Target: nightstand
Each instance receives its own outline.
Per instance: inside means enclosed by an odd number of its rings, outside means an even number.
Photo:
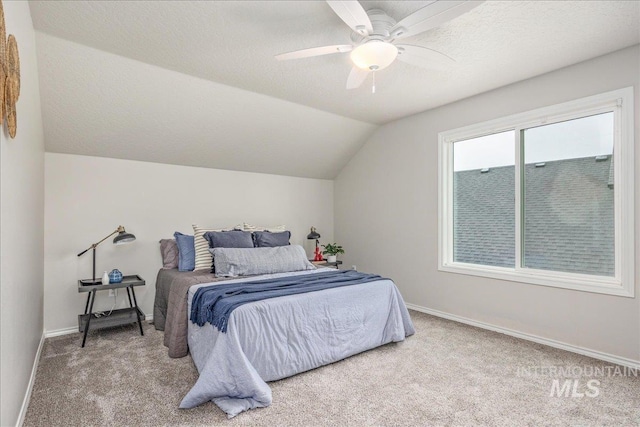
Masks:
[[[315,266],[320,267],[327,267],[332,268],[339,269],[339,265],[341,265],[343,261],[338,260],[335,262],[330,262],[332,263],[322,260],[324,261],[311,261]]]
[[[141,321],[145,319],[145,315],[138,307],[134,289],[135,286],[144,286],[146,282],[138,275],[123,276],[123,280],[119,283],[111,283],[106,285],[98,284],[91,284],[84,280],[78,280],[78,292],[88,292],[84,314],[78,315],[79,331],[84,333],[81,347],[85,346],[87,335],[90,328],[99,329],[138,322],[141,335],[144,335]],[[101,291],[120,288],[126,288],[129,301],[130,307],[121,309],[113,310],[109,315],[99,316],[93,312],[93,306],[97,291]]]

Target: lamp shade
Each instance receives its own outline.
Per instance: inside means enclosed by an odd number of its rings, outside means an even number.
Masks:
[[[124,228],[125,227],[120,226],[118,229],[118,235],[114,238],[113,243],[116,244],[124,244],[132,242],[136,239],[135,235],[126,232]]]
[[[372,40],[355,48],[350,55],[352,61],[356,67],[368,70],[381,70],[389,66],[395,59],[397,57],[398,51],[397,47],[390,43],[377,40]]]
[[[311,227],[311,232],[307,235],[307,239],[311,240],[318,239],[321,237],[319,233],[318,234],[315,228],[316,227]]]

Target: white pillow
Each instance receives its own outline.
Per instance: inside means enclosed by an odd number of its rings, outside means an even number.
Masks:
[[[276,226],[268,227],[255,226],[247,223],[243,223],[235,226],[234,229],[239,230],[251,232],[258,231],[281,232],[287,231],[285,225],[280,225]]]

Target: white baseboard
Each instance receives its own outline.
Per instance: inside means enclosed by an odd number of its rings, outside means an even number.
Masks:
[[[47,338],[53,337],[70,334],[78,332],[78,327],[73,327],[69,328],[66,328],[49,331],[45,331],[44,335],[46,339]]]
[[[28,384],[28,385],[19,414],[16,426],[21,427],[24,421],[30,400],[34,384],[41,353],[45,339],[44,332],[41,337],[35,357],[30,378]]]
[[[640,361],[638,361],[586,348],[581,347],[550,339],[498,326],[452,314],[431,309],[412,304],[406,303],[407,308],[435,316],[447,319],[500,333],[533,342],[572,352],[630,368],[640,370]]]
[[[58,329],[57,330],[45,331],[44,336],[46,338],[54,337],[71,334],[75,333],[79,333],[77,325],[73,327]],[[144,322],[152,322],[153,320],[153,316],[151,315],[145,315],[145,319]]]

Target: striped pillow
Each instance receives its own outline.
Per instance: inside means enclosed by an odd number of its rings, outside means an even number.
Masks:
[[[231,228],[216,229],[203,227],[193,224],[194,235],[195,257],[195,266],[194,271],[201,270],[210,270],[212,265],[213,259],[211,254],[209,251],[209,242],[204,237],[205,232],[218,232],[231,230]]]

